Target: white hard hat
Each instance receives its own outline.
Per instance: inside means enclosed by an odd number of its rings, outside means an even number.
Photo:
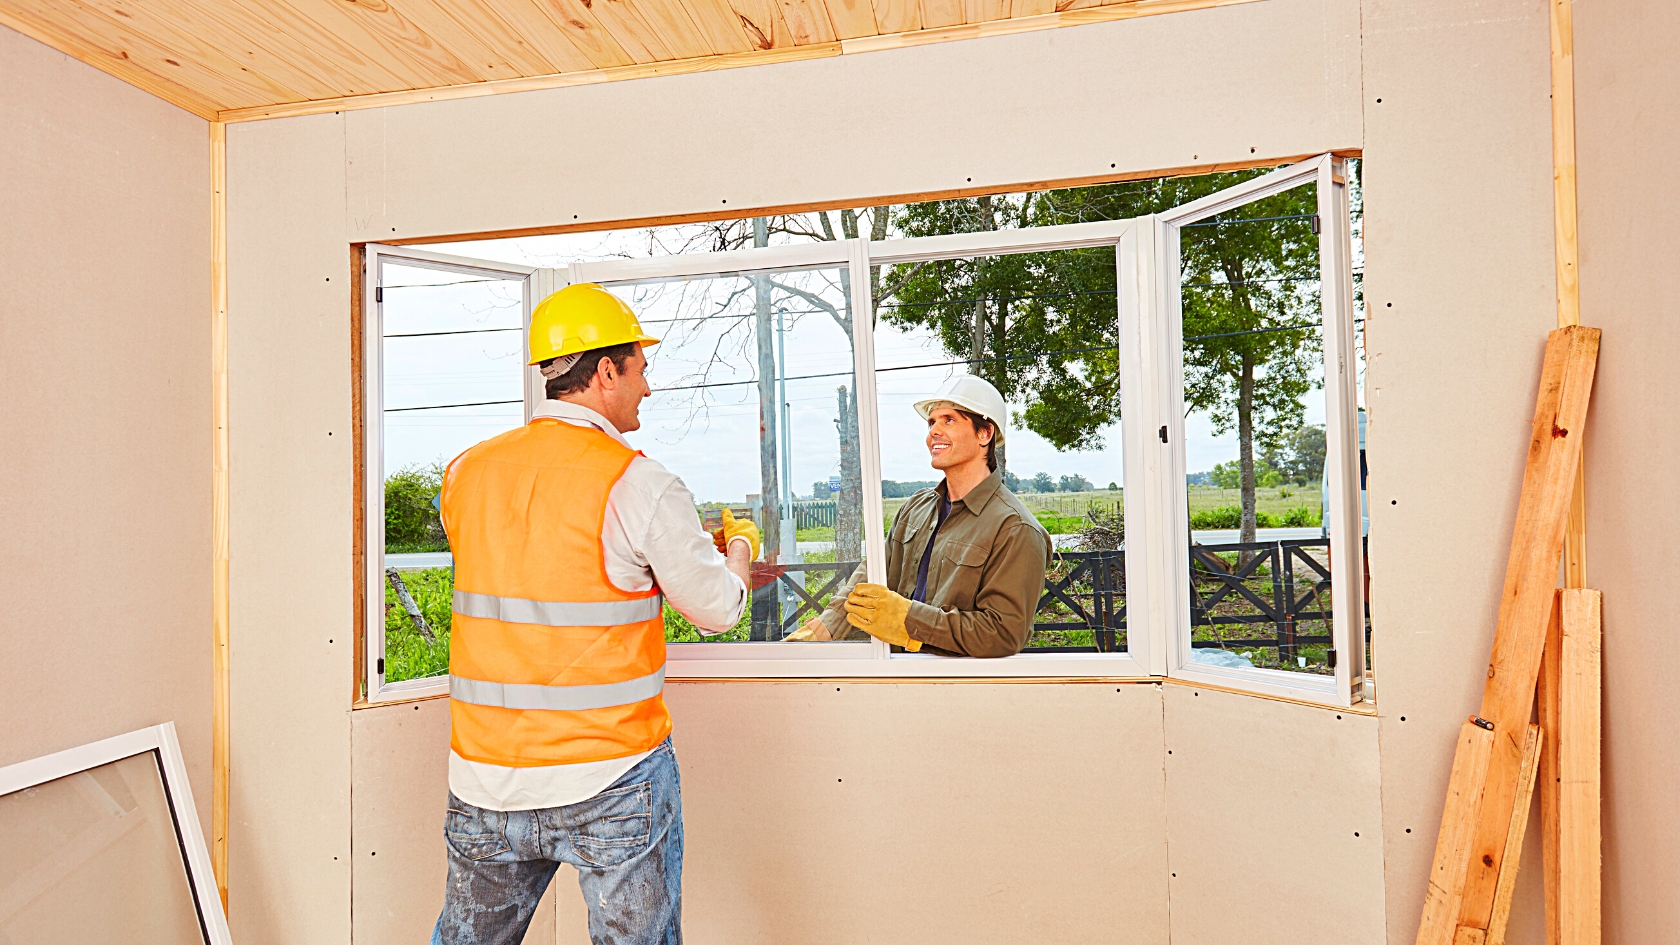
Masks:
[[[1009,412],[1003,397],[993,385],[984,379],[970,374],[957,374],[944,381],[933,395],[914,402],[914,408],[923,419],[927,419],[932,410],[944,405],[952,405],[990,420],[997,426],[996,437],[1001,440],[1009,421]]]

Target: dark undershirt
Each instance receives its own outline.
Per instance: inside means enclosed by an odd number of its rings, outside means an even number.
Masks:
[[[934,531],[930,537],[920,561],[918,569],[917,583],[911,599],[920,602],[926,602],[927,583],[933,545],[939,531],[952,509],[952,504],[948,497],[943,499]]]

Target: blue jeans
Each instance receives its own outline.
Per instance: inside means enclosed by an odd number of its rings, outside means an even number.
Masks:
[[[432,938],[433,945],[520,945],[538,903],[561,862],[575,866],[589,914],[589,933],[594,945],[680,945],[683,832],[678,763],[669,739],[603,792],[583,802],[560,807],[506,812],[487,810],[462,802],[451,793],[445,827],[449,866],[445,903]]]

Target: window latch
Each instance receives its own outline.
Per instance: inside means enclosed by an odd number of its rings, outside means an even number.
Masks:
[[[382,286],[375,286],[375,299],[376,303],[382,303]]]
[[[385,672],[385,659],[381,656],[377,661],[377,673],[382,676]]]
[[[1328,668],[1335,669],[1337,665],[1337,651],[1333,648],[1328,650],[1327,656]]]
[[[1315,213],[1310,217],[1311,227],[1311,232],[1315,235],[1319,235],[1321,232],[1321,216]]]
[[[1168,426],[1162,425],[1159,430],[1159,437],[1162,443],[1168,443]]]

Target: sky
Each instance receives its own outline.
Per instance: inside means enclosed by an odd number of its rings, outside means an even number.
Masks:
[[[385,471],[447,461],[462,450],[522,422],[521,284],[393,265],[384,275]],[[753,279],[734,275],[717,279],[611,288],[634,307],[647,330],[664,340],[650,349],[649,380],[656,393],[641,406],[642,428],[626,438],[684,479],[698,500],[738,503],[760,490],[758,344]],[[789,444],[792,492],[809,496],[813,484],[839,474],[838,387],[853,387],[850,338],[827,307],[844,316],[847,310],[838,270],[774,275],[770,288],[775,376],[786,379],[785,420],[775,418],[779,439]],[[924,422],[910,406],[961,369],[928,331],[899,329],[881,322],[875,332],[883,478],[902,481],[938,479],[928,463]],[[646,229],[480,241],[427,247],[438,252],[527,265],[558,266],[574,261],[669,253]],[[1123,480],[1120,426],[1102,430],[1100,449],[1062,452],[1031,431],[1011,425],[1007,433],[1009,470],[1019,476],[1080,474],[1100,488]],[[1187,470],[1198,473],[1237,456],[1236,435],[1215,435],[1209,418],[1194,412],[1186,418]],[[1306,422],[1323,424],[1323,391],[1313,391],[1306,401]],[[424,411],[401,408],[477,404]]]

